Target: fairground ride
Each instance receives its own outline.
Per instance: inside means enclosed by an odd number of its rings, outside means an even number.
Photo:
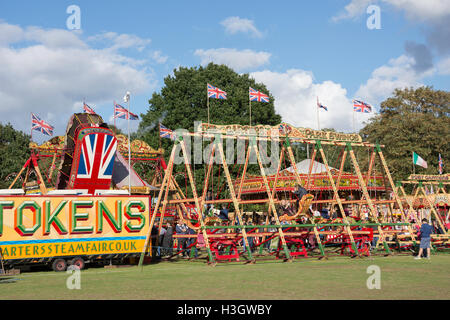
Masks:
[[[284,123],[274,127],[201,124],[195,132],[178,137],[174,144],[150,223],[156,235],[163,225],[164,213],[169,205],[175,206],[180,220],[198,234],[174,235],[175,238],[192,239],[189,245],[170,257],[174,257],[190,250],[192,258],[195,247],[206,251],[206,262],[213,265],[220,262],[243,260],[252,264],[259,258],[275,258],[290,262],[293,258],[315,256],[323,259],[334,253],[352,256],[369,256],[374,248],[386,255],[396,252],[410,252],[417,244],[416,232],[407,218],[382,152],[383,145],[364,142],[359,135],[292,127]],[[314,161],[320,157],[325,169],[326,183],[332,191],[327,199],[317,199],[309,192],[298,199],[290,193],[288,197],[280,197],[281,188],[278,182],[283,176],[280,172],[286,171],[285,156],[296,183],[293,188],[303,187],[311,192],[311,182],[315,180],[311,172]],[[190,162],[191,155],[186,146],[186,139],[197,138],[201,141],[210,141],[212,145],[202,181],[203,188],[198,190]],[[224,152],[223,139],[233,140],[237,143],[244,141],[245,149],[245,161],[241,175],[233,180]],[[267,176],[258,144],[262,141],[279,144],[278,166],[275,175]],[[264,197],[250,198],[244,196],[244,185],[248,181],[246,174],[250,165],[249,160],[252,154],[256,157],[256,164],[259,169],[259,189],[264,189]],[[309,173],[302,177],[297,169],[292,147],[294,143],[314,146]],[[344,175],[344,163],[350,162],[353,169],[351,175],[357,178],[358,191],[361,195],[359,199],[345,199],[341,197],[341,181]],[[182,152],[192,198],[183,193],[173,176],[174,157]],[[369,181],[377,158],[384,185],[384,198],[372,197],[369,193]],[[220,197],[207,198],[211,176],[214,165],[219,166],[225,177],[225,188],[221,188]],[[341,149],[339,169],[331,170],[323,146]],[[353,148],[366,148],[370,153],[367,173],[363,174]],[[245,207],[257,204],[261,207],[259,223],[255,224],[244,218]],[[309,208],[312,204],[329,206],[331,217],[315,216]],[[231,208],[227,219],[222,219],[216,214],[221,212],[212,206],[225,204]],[[282,202],[296,203],[294,212],[288,214],[276,207]],[[146,249],[150,242],[150,229],[146,239]],[[141,255],[141,264],[145,255],[145,247]],[[266,250],[270,241],[272,250]],[[189,210],[193,205],[196,210]],[[353,210],[346,210],[349,205]]]

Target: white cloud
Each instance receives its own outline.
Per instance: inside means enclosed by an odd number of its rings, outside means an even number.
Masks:
[[[2,23],[0,20],[0,46],[6,45],[12,43],[14,43],[23,40],[24,36],[24,31],[19,26],[11,25],[6,23]]]
[[[265,84],[275,98],[275,108],[278,114],[282,116],[283,121],[298,127],[302,127],[317,128],[317,96],[322,104],[328,107],[328,111],[319,108],[319,114],[320,128],[334,128],[339,131],[351,132],[353,129],[353,108],[351,98],[347,98],[347,90],[339,84],[332,81],[325,81],[321,83],[316,83],[312,73],[308,71],[297,69],[290,69],[283,73],[279,73],[266,70],[259,72],[254,72],[249,75],[257,81]],[[362,122],[367,120],[373,114],[358,114],[357,118],[356,129],[362,128]]]
[[[373,103],[379,103],[387,97],[391,95],[396,88],[402,89],[406,87],[418,87],[422,85],[421,80],[426,77],[430,76],[435,72],[434,68],[422,73],[417,73],[415,70],[415,59],[405,55],[401,55],[400,57],[389,60],[388,64],[382,66],[374,70],[365,84],[361,85],[356,94],[363,99],[367,99]]]
[[[442,59],[437,65],[437,70],[439,74],[444,75],[450,75],[450,57],[445,58],[447,59]]]
[[[78,34],[64,30],[47,30],[35,27],[23,28],[4,23],[0,25],[2,44],[0,48],[0,59],[2,66],[0,70],[0,112],[2,116],[1,122],[10,122],[17,128],[29,133],[30,123],[30,112],[33,112],[56,127],[56,134],[63,134],[68,117],[75,111],[81,112],[80,102],[84,98],[94,105],[112,101],[123,96],[124,90],[129,90],[135,94],[144,93],[156,85],[152,71],[142,67],[136,68],[141,62],[132,58],[112,52],[107,49],[94,49],[81,39]],[[114,35],[112,39],[121,39],[120,35]],[[13,36],[22,34],[20,41]],[[13,42],[21,45],[16,47],[10,46]],[[127,47],[132,46],[129,41]],[[99,114],[103,110],[96,110]],[[129,34],[125,38],[130,39]]]
[[[421,21],[426,21],[433,22],[434,20],[443,18],[450,15],[450,1],[446,0],[377,0],[352,0],[349,4],[345,6],[344,11],[333,17],[332,20],[336,21],[344,19],[354,18],[366,12],[367,7],[371,4],[382,3],[388,4],[401,11],[404,11],[408,18],[413,19],[417,19]]]
[[[418,19],[422,21],[432,21],[436,19],[440,19],[446,16],[450,15],[450,1],[446,0],[384,0],[382,1],[391,5],[400,10],[404,11],[410,19]]]
[[[354,18],[364,13],[369,5],[374,2],[371,0],[352,0],[349,4],[345,6],[344,11],[333,17],[332,16],[332,20],[336,22],[337,21],[345,19],[349,19]]]
[[[240,50],[227,48],[221,48],[217,49],[207,49],[209,50],[197,49],[193,54],[200,57],[202,66],[212,62],[219,64],[224,64],[228,66],[236,71],[241,71],[256,68],[269,63],[269,61],[271,54],[267,52],[257,52],[248,49],[244,50]]]
[[[158,63],[161,64],[165,63],[167,61],[168,57],[163,55],[161,51],[157,50],[158,51],[154,51],[151,55],[151,58]]]
[[[242,18],[235,16],[231,17],[229,17],[221,22],[221,23],[225,28],[226,33],[233,34],[240,32],[249,34],[257,38],[262,38],[263,36],[262,32],[258,30],[254,24],[253,20]]]
[[[125,34],[118,34],[114,32],[104,32],[104,33],[97,35],[89,37],[87,41],[108,43],[111,45],[107,49],[111,51],[116,51],[120,49],[123,49],[135,47],[138,51],[142,51],[145,47],[151,43],[151,39],[147,39],[141,38],[135,35]]]

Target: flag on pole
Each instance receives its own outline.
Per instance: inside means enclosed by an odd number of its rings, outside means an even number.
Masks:
[[[414,151],[413,153],[413,163],[416,165],[422,166],[423,168],[427,168],[427,162],[423,159],[417,154]]]
[[[32,130],[35,130],[40,132],[46,135],[52,136],[53,134],[54,127],[50,125],[44,121],[39,118],[39,117],[32,113]]]
[[[250,101],[264,102],[268,103],[269,101],[269,96],[265,94],[250,87],[249,90]]]
[[[370,113],[372,110],[372,106],[362,101],[358,100],[353,100],[354,111],[357,112]]]
[[[89,106],[88,106],[85,102],[83,106],[84,112],[85,112],[89,114],[96,114],[94,110]]]
[[[127,92],[123,99],[125,103],[128,103],[130,100],[130,93],[128,90]]]
[[[125,108],[122,106],[118,104],[115,104],[114,107],[114,118],[127,119],[129,118],[131,120],[138,120],[139,118],[137,115],[129,111]]]
[[[209,84],[207,84],[207,88],[208,98],[223,99],[227,99],[227,93],[224,91],[220,89]]]
[[[318,108],[322,108],[326,111],[328,111],[327,107],[323,105],[319,102],[318,97],[317,99],[317,104]]]
[[[160,137],[163,138],[167,138],[173,140],[175,140],[175,136],[174,132],[166,127],[160,123],[159,125],[160,127]]]
[[[439,155],[439,174],[443,174],[443,162],[440,152]]]

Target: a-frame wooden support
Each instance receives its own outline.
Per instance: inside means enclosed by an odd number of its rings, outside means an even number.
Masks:
[[[431,211],[435,218],[435,219],[439,224],[442,229],[442,230],[446,230],[446,229],[442,221],[441,222],[441,218],[437,212],[434,206],[434,205],[430,199],[423,186],[422,182],[419,182],[414,199],[418,197],[421,192],[428,205]]]
[[[293,153],[289,138],[286,135],[285,143],[288,154],[289,159],[294,171],[296,179],[298,185],[301,185],[301,181],[297,168],[295,159]],[[319,249],[321,253],[322,257],[325,257],[325,254],[321,239],[318,231],[316,225],[315,227],[314,225],[313,230]],[[308,189],[312,169],[316,153],[316,148],[314,148],[312,158],[310,163],[309,172],[307,179],[306,185],[306,189]],[[352,240],[353,242],[353,238],[351,238]]]
[[[18,174],[8,188],[9,189],[11,189],[15,184],[26,168],[26,173],[25,178],[23,182],[24,187],[27,181],[27,180],[32,168],[34,168],[35,171],[38,179],[38,183],[42,194],[44,195],[47,194],[47,189],[45,185],[44,180],[41,174],[38,164],[36,156],[32,150],[30,157],[26,162]]]
[[[328,164],[328,161],[322,147],[321,142],[320,140],[316,140],[316,147],[314,148],[318,149],[321,155],[324,164],[326,168],[327,174],[331,184],[334,193],[334,197],[338,204],[340,211],[342,215],[343,222],[345,223],[345,227],[344,227],[349,237],[351,244],[352,247],[355,253],[355,255],[359,255],[359,254],[351,229],[349,222],[344,212],[344,210],[341,198],[339,196],[337,188],[332,174]]]
[[[381,163],[385,173],[388,179],[390,187],[392,190],[393,195],[396,202],[400,210],[402,219],[404,222],[408,222],[406,214],[405,216],[403,205],[400,197],[399,196],[395,185],[388,167],[380,146],[377,142],[375,147],[376,151]],[[412,228],[410,224],[408,224],[407,228],[412,240],[414,245],[416,244],[416,240],[415,235]],[[410,204],[410,208],[412,211],[412,204]]]
[[[376,209],[368,192],[367,186],[362,176],[356,157],[352,148],[351,143],[347,143],[346,148],[350,155],[354,169],[357,174],[359,183],[361,188],[363,192],[363,195],[370,209],[372,216],[377,224],[379,224],[379,222]],[[383,243],[386,252],[390,254],[390,251],[386,241],[384,233],[380,225],[378,225],[379,241]]]
[[[274,201],[268,182],[267,177],[265,173],[265,170],[262,163],[260,153],[257,146],[255,139],[250,139],[249,144],[249,148],[254,150],[257,156],[257,160],[259,165],[261,174],[263,178],[264,183],[269,201],[269,206],[274,214],[275,220],[278,226],[278,231],[280,240],[282,243],[283,249],[287,260],[291,262],[291,256],[288,248],[286,243],[285,236],[281,227],[281,223],[279,219],[277,211],[275,207]]]

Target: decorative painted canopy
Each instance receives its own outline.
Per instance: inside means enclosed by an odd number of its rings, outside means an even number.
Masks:
[[[36,142],[30,142],[29,148],[42,154],[47,154],[60,153],[64,151],[65,140],[65,136],[56,136],[39,146]],[[164,155],[164,149],[160,149],[156,150],[149,146],[145,141],[139,140],[133,140],[131,143],[131,152],[134,157],[158,157]],[[117,135],[116,137],[118,141],[118,146],[117,150],[124,156],[128,156],[128,138],[124,135]]]
[[[316,139],[345,142],[362,142],[362,139],[360,135],[353,133],[341,133],[332,131],[316,130],[308,128],[296,127],[290,125],[286,123],[282,123],[276,126],[264,125],[249,126],[245,125],[218,125],[205,123],[201,123],[194,129],[198,132],[216,133],[249,136],[268,136],[275,137],[273,136],[306,139]]]
[[[160,149],[156,150],[149,146],[145,141],[139,140],[133,140],[130,146],[133,157],[139,156],[137,157],[158,157],[164,155],[164,149]],[[119,143],[118,146],[118,150],[123,156],[128,156],[128,138],[124,135],[116,135],[117,139]]]
[[[302,186],[306,188],[309,191],[333,191],[330,181],[326,173],[321,173],[311,174],[308,180],[308,174],[299,174]],[[242,194],[266,193],[266,190],[263,178],[259,176],[249,176],[244,179],[242,190]],[[285,170],[279,174],[277,182],[277,192],[290,191],[295,191],[297,183],[296,177],[294,173]],[[342,173],[339,183],[339,190],[360,190],[360,184],[357,176],[349,173]],[[377,174],[371,175],[368,181],[368,191],[385,191],[385,187],[382,175]],[[269,187],[272,189],[275,182],[275,175],[271,175],[267,177]],[[241,179],[237,179],[234,183],[235,190],[239,190],[240,183]],[[333,176],[334,181],[337,181],[338,177],[338,173],[334,171]],[[363,176],[364,180],[367,177]]]

